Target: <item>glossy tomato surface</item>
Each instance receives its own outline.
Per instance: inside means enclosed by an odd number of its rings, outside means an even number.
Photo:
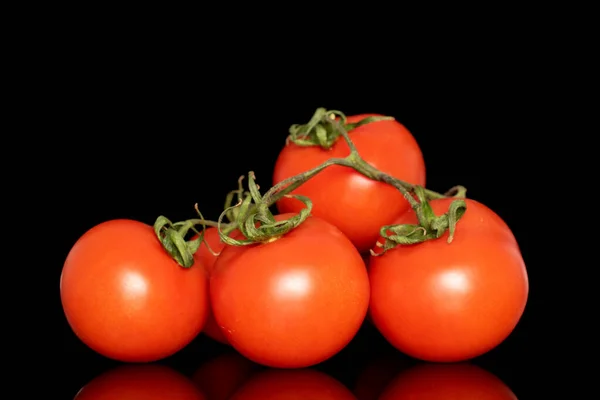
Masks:
[[[262,367],[243,357],[238,353],[232,351],[221,355],[206,362],[197,368],[194,372],[192,376],[193,381],[207,397],[208,400],[229,400],[234,393],[255,373]]]
[[[222,328],[230,344],[244,356],[262,365],[281,368],[300,368],[313,365],[328,359],[346,346],[355,335],[363,322],[369,303],[369,285],[367,272],[362,258],[347,237],[334,226],[316,217],[310,217],[299,226],[273,242],[246,246],[227,246],[218,258],[211,277],[210,290],[215,319]],[[292,215],[278,215],[276,219],[288,218]]]
[[[411,400],[415,399],[424,400],[516,400],[518,399],[508,386],[497,377],[484,369],[470,364],[422,364],[402,372],[393,379],[379,399],[384,400]]]
[[[220,236],[218,230],[211,226],[204,231],[204,239],[194,256],[206,270],[208,280],[209,278],[218,255],[225,246],[225,243],[220,240]],[[212,310],[212,306],[210,306],[203,332],[212,339],[224,344],[228,344],[226,337],[216,323]],[[206,246],[207,242],[210,249]],[[218,254],[216,256],[213,252]]]
[[[313,202],[312,215],[325,219],[339,228],[355,245],[361,252],[368,251],[378,239],[380,227],[388,224],[410,207],[398,190],[387,184],[374,181],[349,168],[340,166],[330,166],[297,189],[293,193],[308,196]],[[413,184],[425,186],[425,165],[421,150],[413,136],[400,122],[394,120],[374,122],[364,125],[350,131],[349,135],[364,160],[376,168],[395,177]],[[278,156],[275,166],[273,179],[275,183],[313,168],[334,157],[346,157],[349,153],[349,147],[341,136],[330,150],[326,150],[317,146],[303,147],[290,143],[285,146]],[[297,212],[305,206],[295,198],[284,198],[276,204],[280,212]],[[348,122],[352,123],[377,114],[363,114],[348,117]]]
[[[306,400],[310,399],[327,400],[356,400],[356,398],[345,386],[335,379],[330,376],[318,371],[309,369],[300,369],[296,370],[268,370],[258,374],[253,377],[235,393],[231,400]]]
[[[421,360],[440,362],[453,362],[467,360],[487,352],[502,343],[515,328],[525,309],[529,288],[527,271],[515,237],[499,216],[481,203],[467,199],[467,211],[458,223],[453,243],[447,243],[447,231],[442,238],[414,245],[397,247],[380,256],[373,256],[368,264],[372,292],[369,311],[372,322],[387,340],[400,351]],[[452,199],[443,199],[430,202],[437,216],[446,212]],[[411,210],[398,219],[395,223],[417,223],[415,215]]]
[[[63,308],[68,322],[75,334],[90,348],[107,357],[126,362],[150,362],[169,356],[180,350],[195,338],[203,328],[208,312],[208,286],[204,269],[199,264],[187,269],[178,265],[162,247],[151,226],[133,220],[112,220],[100,224],[87,231],[70,250],[63,267],[60,284],[60,291]]]
[[[165,366],[153,364],[145,365],[131,365],[118,367],[97,377],[83,387],[77,394],[74,400],[163,400],[167,399],[186,400],[210,400],[194,385],[192,381],[180,373]]]

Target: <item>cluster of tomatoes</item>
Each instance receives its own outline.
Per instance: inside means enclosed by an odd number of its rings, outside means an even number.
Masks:
[[[401,243],[382,252],[383,235],[382,226],[416,226],[411,235],[427,231],[404,194],[393,185],[344,165],[330,165],[296,187],[292,193],[311,200],[310,215],[285,233],[251,243],[244,239],[242,223],[225,237],[238,238],[238,245],[228,244],[220,227],[205,224],[198,247],[175,236],[167,247],[152,226],[133,220],[111,220],[93,227],[80,238],[67,256],[61,278],[61,297],[65,315],[75,334],[93,350],[110,358],[127,362],[147,362],[162,359],[179,351],[201,333],[229,346],[250,360],[273,368],[303,368],[328,360],[350,343],[363,323],[372,323],[394,347],[413,358],[436,362],[456,362],[476,357],[496,347],[510,335],[524,312],[528,294],[528,277],[517,241],[506,223],[488,207],[474,200],[462,197],[464,208],[454,229],[440,231],[439,237],[413,244]],[[341,127],[347,127],[347,136],[327,136],[338,124],[325,129],[326,121],[317,121],[307,128],[314,136],[286,142],[274,166],[273,184],[279,184],[334,158],[345,159],[353,148],[364,162],[410,187],[424,187],[426,175],[423,154],[413,135],[399,122],[389,118],[358,124],[374,115],[357,115],[342,119]],[[275,201],[278,212],[273,219],[282,223],[306,210],[307,202],[293,196],[284,196]],[[441,195],[424,201],[429,211],[441,217],[457,198]],[[174,251],[189,251],[192,263],[183,266],[172,255]]]

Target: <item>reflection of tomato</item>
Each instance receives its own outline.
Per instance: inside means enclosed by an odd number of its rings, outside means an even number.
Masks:
[[[388,184],[372,180],[347,167],[337,166],[330,166],[295,190],[293,193],[308,196],[313,202],[312,214],[328,221],[343,231],[361,252],[366,251],[376,242],[381,226],[386,225],[409,208],[409,204],[398,190]],[[413,136],[404,125],[395,120],[368,123],[351,130],[349,135],[364,160],[376,168],[398,178],[413,184],[425,186],[425,165],[421,150]],[[275,183],[313,168],[334,157],[346,157],[350,151],[344,139],[340,136],[330,150],[326,150],[318,146],[303,147],[290,142],[281,150],[275,165],[273,179]],[[281,213],[293,212],[297,214],[304,206],[298,199],[283,197],[276,205]],[[355,123],[373,114],[348,116],[348,123]]]
[[[414,399],[429,400],[517,400],[515,394],[496,376],[476,366],[469,364],[422,364],[402,372],[386,387],[379,400],[410,400]]]
[[[90,229],[74,244],[67,257],[63,267],[60,283],[60,291],[63,308],[68,322],[76,335],[93,350],[107,357],[126,362],[150,362],[172,355],[191,342],[202,330],[209,310],[206,274],[201,266],[195,265],[190,268],[183,268],[165,251],[151,226],[135,221],[122,219],[104,222]]]
[[[377,400],[384,389],[391,380],[402,370],[408,367],[410,360],[399,354],[393,354],[379,357],[367,363],[365,367],[360,373],[355,382],[353,391],[358,400]]]
[[[452,243],[447,243],[447,231],[442,238],[414,245],[399,246],[380,256],[373,256],[368,264],[371,287],[370,312],[371,320],[386,339],[396,348],[406,354],[425,361],[446,362],[463,361],[480,355],[492,349],[506,339],[516,326],[524,311],[528,296],[528,278],[526,268],[516,240],[509,228],[492,210],[474,200],[466,199],[467,210],[459,222]],[[431,200],[431,205],[437,216],[446,212],[452,199]],[[395,223],[412,224],[417,222],[415,213],[411,211],[399,218]]]
[[[192,379],[206,395],[208,400],[228,400],[231,396],[260,366],[243,357],[239,353],[231,352],[221,355],[201,365],[192,375]]]
[[[341,383],[328,375],[318,371],[309,369],[300,369],[296,370],[269,370],[256,374],[231,397],[231,400],[307,400],[311,399],[320,400],[356,400],[356,397]]]
[[[195,259],[199,260],[206,270],[209,277],[212,272],[213,267],[217,258],[208,248],[206,245],[207,242],[213,252],[218,253],[224,248],[225,244],[220,240],[219,231],[215,228],[211,227],[204,230],[204,240],[197,251],[194,255]],[[228,344],[227,339],[218,326],[214,318],[214,314],[210,306],[206,322],[203,331],[206,335],[215,340],[224,344]],[[194,239],[198,236],[191,238]]]
[[[163,400],[167,399],[188,400],[206,400],[204,394],[185,376],[165,366],[152,364],[144,365],[130,365],[118,367],[97,377],[83,387],[76,396],[74,400]]]
[[[333,356],[345,347],[356,335],[365,317],[369,299],[369,285],[367,272],[359,253],[345,235],[336,227],[321,219],[311,216],[297,227],[275,241],[245,246],[226,246],[216,261],[210,283],[210,294],[216,321],[222,326],[230,344],[244,356],[262,365],[280,368],[300,368],[317,364]],[[276,215],[275,220],[290,218],[290,214]]]

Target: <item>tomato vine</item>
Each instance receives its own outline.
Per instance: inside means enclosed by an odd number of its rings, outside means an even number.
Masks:
[[[261,195],[254,172],[250,171],[248,175],[248,190],[244,191],[242,184],[243,175],[238,181],[238,189],[228,193],[225,208],[216,222],[204,219],[196,206],[200,218],[176,223],[171,223],[165,216],[159,216],[154,225],[156,234],[166,251],[183,267],[191,267],[194,262],[193,255],[203,240],[203,235],[194,227],[198,225],[217,227],[222,241],[228,245],[241,246],[272,241],[282,236],[302,223],[310,214],[313,204],[308,197],[289,194],[332,164],[351,168],[370,179],[386,183],[397,189],[409,203],[418,220],[418,224],[410,225],[388,225],[381,228],[380,233],[385,243],[376,243],[382,250],[375,255],[380,255],[397,245],[418,243],[439,238],[448,230],[448,243],[452,242],[458,221],[466,211],[466,203],[462,198],[466,197],[466,187],[456,186],[443,194],[398,179],[375,168],[362,158],[347,132],[361,125],[383,120],[390,120],[394,117],[368,117],[356,123],[348,123],[344,114],[336,110],[329,111],[324,108],[318,108],[308,123],[291,125],[286,142],[301,146],[319,146],[328,150],[341,136],[351,151],[345,158],[331,158],[316,167],[280,182]],[[284,196],[297,198],[307,206],[288,220],[276,221],[269,208]],[[454,197],[447,212],[439,216],[435,215],[428,200]],[[185,236],[191,230],[199,234],[198,239],[186,241]],[[237,228],[243,237],[231,237],[230,233]],[[238,202],[232,205],[235,196]],[[230,222],[222,222],[225,217]]]

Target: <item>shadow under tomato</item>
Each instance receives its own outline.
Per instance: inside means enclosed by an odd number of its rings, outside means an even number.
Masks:
[[[205,270],[208,282],[210,283],[210,279],[217,256],[213,252],[218,253],[222,251],[225,245],[220,239],[219,232],[216,228],[211,227],[205,230],[203,240],[194,256],[195,260],[199,262]],[[204,334],[213,340],[222,344],[230,345],[225,335],[219,327],[214,317],[209,293],[207,293],[209,307],[208,314],[203,331]],[[194,235],[190,240],[195,240],[200,236]],[[236,229],[232,235],[236,235]]]
[[[192,400],[207,400],[206,396],[199,390],[189,378],[167,366],[156,364],[141,364],[137,365],[125,365],[114,368],[96,377],[82,388],[76,395],[74,400],[154,400],[163,399]]]
[[[310,399],[329,400],[355,400],[356,398],[349,389],[337,380],[323,372],[312,369],[280,370],[269,369],[258,373],[245,383],[231,398],[231,400],[306,400]]]
[[[197,368],[192,375],[192,380],[197,386],[206,396],[207,400],[225,400],[230,399],[234,392],[238,389],[254,374],[263,368],[237,353],[233,351],[229,351],[203,363]]]
[[[381,400],[407,400],[411,399],[430,400],[453,400],[457,399],[466,400],[517,400],[516,396],[506,384],[493,374],[479,367],[469,363],[451,364],[434,364],[422,363],[399,373],[387,386],[379,398]]]

